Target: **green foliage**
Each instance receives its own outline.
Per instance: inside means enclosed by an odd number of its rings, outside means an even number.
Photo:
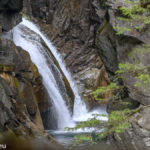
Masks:
[[[30,16],[29,16],[26,14],[22,13],[22,16],[26,19],[30,21],[31,20]]]
[[[126,73],[134,73],[134,75],[137,80],[134,86],[136,88],[141,87],[146,88],[150,88],[150,76],[149,72],[150,66],[148,65],[146,66],[141,63],[145,58],[145,56],[150,55],[150,46],[148,45],[143,45],[142,47],[133,49],[133,51],[128,54],[129,58],[133,58],[131,59],[135,61],[132,63],[123,63],[125,64],[120,63],[119,66],[120,70],[119,70],[115,73],[123,76]]]
[[[126,129],[130,127],[129,118],[129,117],[132,113],[136,111],[137,110],[123,109],[125,110],[118,111],[114,111],[109,114],[108,117],[109,118],[107,123],[106,124],[105,129],[102,133],[98,134],[98,136],[97,140],[102,140],[100,139],[107,137],[105,136],[111,135],[115,133],[123,133],[125,130]]]
[[[119,64],[120,70],[119,69],[116,73],[121,75],[121,74],[123,75],[125,73],[134,73],[134,77],[135,76],[137,80],[134,85],[135,88],[142,87],[144,88],[149,87],[150,83],[150,76],[148,72],[149,65],[148,67],[147,67],[141,64],[136,64],[136,65],[128,63],[124,63],[126,64]]]
[[[71,130],[75,130],[81,128],[93,127],[97,127],[92,133],[87,135],[83,135],[83,134],[75,136],[76,142],[76,144],[80,144],[84,142],[88,142],[89,143],[94,144],[99,141],[108,136],[109,135],[116,133],[123,133],[125,130],[126,129],[130,127],[130,124],[129,119],[132,114],[136,112],[137,112],[137,110],[123,109],[125,110],[117,111],[113,111],[112,113],[108,114],[108,122],[105,123],[105,127],[104,131],[100,133],[98,132],[97,132],[100,127],[101,129],[101,123],[98,119],[94,117],[94,118],[89,120],[89,121],[82,122],[82,126],[81,124],[77,125],[77,127],[68,129]],[[99,116],[101,115],[96,115]],[[106,116],[105,114],[104,116]]]
[[[143,30],[144,26],[145,25],[150,24],[150,16],[149,12],[150,4],[146,4],[146,2],[142,2],[147,5],[142,6],[139,0],[139,2],[135,1],[128,0],[124,0],[125,5],[124,6],[119,8],[119,12],[120,16],[118,18],[120,21],[125,22],[127,23],[125,24],[129,26],[128,27],[126,26],[114,26],[114,28],[117,32],[117,35],[119,35],[125,32],[127,32],[131,31],[131,28],[133,28],[138,31],[141,32]]]
[[[119,69],[121,70],[117,70],[116,73],[117,74],[121,74],[129,72],[135,72],[140,71],[146,68],[141,64],[135,65],[136,64],[127,63],[123,63],[125,64],[120,63],[119,65]]]
[[[117,33],[115,34],[120,35],[126,31],[127,32],[128,30],[128,32],[132,30],[126,27],[115,26],[113,27],[116,31],[117,29]]]
[[[117,74],[121,76],[122,76],[126,73],[130,73],[134,74],[134,76],[137,80],[134,85],[135,89],[143,87],[141,88],[145,89],[144,92],[145,90],[150,88],[150,75],[149,73],[150,67],[147,63],[147,66],[146,66],[142,63],[145,58],[145,56],[150,55],[150,46],[148,45],[143,45],[142,47],[133,49],[133,51],[129,53],[128,57],[135,61],[132,61],[132,63],[123,63],[125,64],[120,63],[119,66],[120,70],[116,71],[116,75]]]
[[[75,136],[76,144],[75,142],[76,145],[87,142],[87,143],[94,144],[95,142],[93,140],[91,135],[85,135],[81,134],[83,135],[77,135]]]
[[[132,52],[131,51],[128,55],[128,57],[134,59],[136,64],[140,64],[144,58],[145,56],[149,55],[150,51],[150,47],[147,45],[143,45],[142,47],[133,49]]]
[[[80,128],[84,129],[86,127],[90,128],[91,127],[98,127],[96,126],[100,125],[100,121],[96,119],[96,117],[93,118],[86,121],[80,122],[73,128],[64,128],[67,130],[73,130],[82,129]]]
[[[94,97],[96,100],[100,100],[103,101],[104,99],[103,100],[103,95],[109,92],[114,92],[112,91],[120,89],[120,85],[119,87],[116,83],[111,82],[110,85],[106,86],[102,86],[98,88],[98,89],[93,92]]]
[[[130,18],[135,19],[135,17],[139,19],[139,15],[142,16],[140,15],[148,11],[147,10],[147,9],[142,7],[138,4],[134,2],[131,3],[130,1],[131,4],[131,7],[121,7],[120,9],[121,11],[123,16],[126,17]]]
[[[100,5],[103,7],[107,6],[106,5],[106,0],[100,0]]]
[[[109,134],[112,133],[119,133],[124,132],[124,131],[127,127],[128,129],[130,125],[128,119],[129,119],[128,117],[128,113],[129,115],[132,111],[133,110],[126,109],[125,110],[119,111],[114,111],[111,113],[110,113],[108,117],[109,117],[109,118],[106,128],[105,132],[108,134],[109,132]]]
[[[141,87],[145,88],[149,88],[150,82],[150,75],[148,74],[141,74],[143,73],[137,75],[137,80],[138,78],[139,82],[136,82],[134,86],[136,88]]]

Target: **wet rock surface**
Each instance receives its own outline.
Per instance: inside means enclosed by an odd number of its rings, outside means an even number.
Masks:
[[[1,70],[0,74],[3,79],[7,84],[9,90],[10,88],[11,94],[12,95],[8,94],[6,95],[11,99],[10,101],[15,104],[16,102],[16,105],[20,106],[20,109],[26,113],[28,114],[28,116],[36,122],[35,116],[36,117],[40,118],[40,114],[38,114],[38,108],[36,98],[34,92],[33,83],[35,83],[35,80],[40,77],[38,73],[38,76],[31,68],[33,64],[32,63],[28,54],[20,48],[15,46],[12,41],[2,38],[0,40],[3,46],[4,49],[6,47],[4,46],[7,42],[7,49],[5,49],[5,52],[9,54],[7,57],[8,57],[7,62],[4,61],[4,63],[2,60],[6,59],[6,56],[1,54],[0,63],[1,61],[1,67],[2,65],[5,69],[5,66],[9,65],[10,66],[14,66],[12,70],[12,68],[7,68],[5,72],[5,70]],[[37,126],[38,124],[41,128],[42,127],[42,120],[41,122],[37,122]],[[28,75],[29,71],[31,73]],[[24,61],[24,60],[26,60],[25,64]],[[29,95],[26,94],[28,93]],[[32,79],[31,77],[32,75]]]

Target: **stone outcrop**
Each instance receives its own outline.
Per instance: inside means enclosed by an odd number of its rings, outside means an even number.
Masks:
[[[120,16],[115,15],[120,7],[124,5],[125,1],[124,3],[114,2],[108,1],[108,5],[109,7],[106,20],[103,23],[98,30],[97,35],[97,47],[99,48],[99,52],[101,56],[102,60],[105,65],[106,69],[109,74],[110,78],[112,78],[112,80],[115,73],[119,68],[118,67],[119,62],[120,63],[131,63],[135,65],[138,65],[139,61],[144,66],[148,66],[149,64],[149,52],[145,53],[143,51],[144,58],[141,53],[136,53],[134,57],[130,57],[129,54],[135,50],[137,48],[142,49],[144,43],[145,44],[149,44],[150,35],[149,34],[149,25],[145,25],[145,28],[142,22],[141,27],[143,26],[143,31],[139,31],[134,29],[133,27],[128,25],[128,22],[124,21],[120,21],[120,20],[116,18]],[[126,87],[127,87],[129,92],[128,93],[130,98],[139,102],[144,105],[148,105],[150,101],[148,100],[150,99],[149,95],[148,88],[146,89],[141,87],[135,90],[134,86],[136,82],[138,82],[135,75],[131,73],[126,73],[124,76],[125,80],[124,83]],[[115,29],[113,28],[117,26],[121,26],[123,27],[128,26],[130,29],[130,31],[126,31],[121,34],[120,36],[116,35],[117,31],[113,30]]]
[[[149,120],[149,116],[150,108],[148,107],[140,107],[138,112],[133,115],[130,119],[131,124],[131,128],[125,130],[125,132],[121,134],[114,134],[112,141],[113,145],[115,143],[119,149],[124,150],[149,150],[150,148],[150,140],[149,135],[150,137],[149,126],[150,128]]]
[[[7,92],[6,96],[9,97],[9,102],[18,105],[18,109],[20,106],[20,111],[23,115],[23,111],[29,118],[34,120],[35,124],[39,125],[39,127],[43,128],[43,127],[38,108],[33,86],[34,86],[35,80],[40,77],[38,73],[34,72],[34,70],[32,70],[33,65],[30,59],[29,54],[14,45],[12,41],[5,39],[1,38],[0,40],[2,46],[0,51],[5,53],[1,53],[0,62],[0,64],[3,68],[0,73],[2,85],[7,86],[9,91],[11,92]],[[8,126],[10,124],[6,122],[5,122]]]

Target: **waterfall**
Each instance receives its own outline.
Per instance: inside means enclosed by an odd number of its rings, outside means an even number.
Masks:
[[[84,118],[86,119],[88,117],[84,116],[88,113],[85,103],[82,101],[77,88],[70,74],[65,65],[61,56],[57,51],[56,49],[51,42],[40,30],[36,25],[29,21],[25,19],[24,18],[22,24],[24,25],[41,36],[41,37],[47,45],[55,57],[59,64],[62,70],[70,84],[71,87],[74,93],[75,97],[74,109],[73,116],[73,120],[78,121],[79,121]]]
[[[52,69],[51,68],[52,64],[49,65],[50,62],[47,62],[47,56],[45,52],[44,53],[44,48],[42,47],[41,42],[37,34],[34,33],[29,30],[30,26],[27,26],[24,22],[13,29],[13,39],[16,45],[21,47],[29,53],[32,61],[37,67],[43,79],[43,83],[46,88],[49,95],[49,96],[53,102],[55,109],[56,110],[54,115],[56,116],[57,120],[58,129],[62,129],[65,127],[74,125],[73,124],[73,122],[71,118],[70,113],[65,103],[65,101],[62,96],[55,78],[55,74],[54,74]],[[57,68],[57,73],[58,73],[61,80],[62,80],[62,77],[60,73]]]
[[[52,100],[55,107],[56,112],[55,116],[57,116],[58,126],[59,129],[63,129],[65,127],[74,126],[74,121],[82,121],[86,120],[91,117],[93,113],[97,114],[102,113],[100,114],[106,113],[105,110],[95,110],[89,113],[84,102],[81,98],[79,94],[78,90],[75,84],[75,83],[66,67],[64,62],[61,56],[51,42],[40,30],[40,28],[31,22],[23,18],[23,21],[18,26],[14,28],[13,32],[14,39],[13,39],[16,45],[21,47],[29,53],[31,57],[32,61],[37,67],[43,79],[44,86],[45,86],[48,92],[48,93]],[[46,55],[43,51],[42,47],[40,44],[39,37],[43,39],[47,46],[54,56],[59,64],[63,72],[70,84],[75,96],[74,107],[73,117],[71,119],[70,113],[59,90],[56,80],[53,73],[48,64],[46,58],[45,54]],[[25,32],[25,28],[33,32],[29,33]],[[106,120],[108,120],[104,117],[101,117],[101,119]],[[32,34],[36,32],[36,35]]]

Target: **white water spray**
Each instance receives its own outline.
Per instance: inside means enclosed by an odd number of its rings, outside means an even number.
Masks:
[[[85,104],[81,99],[79,95],[79,93],[75,84],[69,72],[66,68],[65,63],[64,63],[62,58],[60,54],[58,53],[56,49],[53,45],[50,40],[48,40],[46,36],[42,33],[36,25],[29,21],[25,19],[24,18],[22,24],[29,28],[33,31],[40,35],[51,51],[55,57],[59,64],[62,70],[70,84],[71,87],[74,93],[75,97],[74,109],[73,118],[76,120],[82,116],[87,114],[88,112],[86,108],[86,105]]]
[[[66,105],[65,106],[65,101],[62,96],[60,92],[55,78],[53,73],[49,67],[49,66],[47,63],[46,57],[45,56],[43,52],[44,51],[40,43],[38,40],[37,34],[32,34],[30,35],[25,33],[23,29],[22,31],[22,25],[18,25],[15,29],[14,27],[14,31],[13,35],[14,35],[13,39],[16,45],[21,47],[29,53],[31,58],[33,62],[37,67],[43,79],[43,83],[46,88],[48,93],[52,100],[56,110],[56,114],[54,114],[57,118],[58,129],[62,129],[65,127],[74,125],[73,124],[73,122],[71,118],[70,113]],[[28,26],[27,26],[28,28],[30,27]],[[58,75],[61,76],[61,74]],[[24,24],[23,22],[22,24]]]
[[[60,124],[59,128],[62,128],[66,126],[70,126],[74,125],[72,120],[77,121],[83,121],[89,119],[87,118],[91,118],[93,113],[96,114],[100,114],[106,113],[105,110],[97,110],[90,112],[89,113],[84,102],[82,101],[77,88],[69,72],[66,68],[65,64],[61,56],[53,45],[48,39],[40,30],[36,25],[29,21],[25,19],[24,18],[21,24],[38,34],[44,41],[48,47],[49,49],[55,57],[59,64],[64,74],[69,82],[72,89],[74,93],[75,97],[74,107],[73,118],[71,119],[69,114],[70,114],[68,110],[60,93],[58,95],[58,90],[57,86],[56,81],[54,83],[54,78],[52,74],[49,69],[45,59],[41,51],[39,51],[39,46],[34,45],[32,42],[30,42],[23,37],[24,36],[21,30],[18,28],[20,25],[14,29],[14,41],[16,45],[20,46],[27,51],[28,51],[34,64],[37,66],[39,71],[43,78],[43,82],[48,91],[49,95],[54,99],[54,103],[57,110],[59,123]],[[107,118],[105,117],[101,117],[101,120],[107,120]],[[48,84],[50,83],[54,84],[52,85]],[[64,108],[60,107],[63,106]],[[31,36],[30,39],[32,38]]]

